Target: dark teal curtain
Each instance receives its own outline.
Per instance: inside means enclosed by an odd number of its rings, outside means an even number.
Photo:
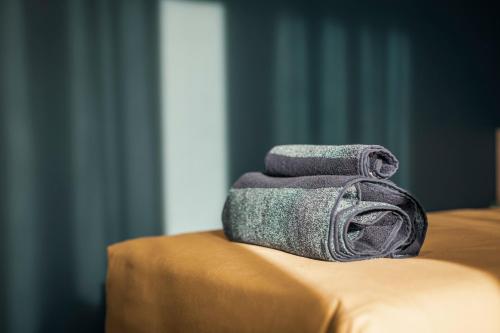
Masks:
[[[2,0],[0,4],[0,146],[1,152],[0,281],[1,291],[0,332],[98,332],[103,330],[105,296],[106,248],[108,244],[133,237],[161,233],[161,208],[159,143],[158,52],[157,1],[70,0],[66,1],[34,1]]]
[[[384,145],[396,154],[401,162],[399,171],[391,180],[414,193],[429,211],[465,207],[486,207],[494,201],[494,131],[500,124],[499,71],[500,47],[498,42],[499,20],[482,1],[467,5],[454,1],[437,1],[431,5],[424,2],[394,1],[274,1],[226,1],[227,35],[230,180],[234,180],[248,170],[262,170],[264,156],[273,145],[288,143],[331,144],[359,143]]]
[[[263,156],[272,145],[296,143],[323,144],[375,143],[385,145],[397,155],[401,162],[401,167],[394,179],[402,186],[411,187],[410,153],[413,133],[410,128],[411,105],[412,101],[410,94],[412,76],[411,51],[411,38],[409,28],[399,22],[379,22],[374,16],[362,17],[347,5],[336,2],[329,4],[279,1],[268,4],[238,3],[228,2],[229,91],[231,148],[231,178],[234,179],[246,169],[261,169]]]

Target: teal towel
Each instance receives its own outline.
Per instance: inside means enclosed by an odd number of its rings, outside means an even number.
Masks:
[[[337,176],[329,175],[294,177],[273,177],[260,173],[245,173],[231,188],[224,207],[222,219],[225,233],[230,240],[264,246],[311,258],[333,261],[348,261],[384,257],[395,258],[417,256],[424,241],[427,225],[425,212],[415,198],[391,182],[386,180],[355,176]]]
[[[299,176],[322,175],[358,175],[367,177],[382,178],[389,178],[397,171],[399,162],[395,156],[387,149],[378,145],[283,145],[281,146],[276,146],[269,151],[265,159],[265,173],[272,176]]]

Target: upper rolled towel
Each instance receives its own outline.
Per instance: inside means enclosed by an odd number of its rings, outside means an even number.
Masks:
[[[225,234],[230,240],[264,246],[306,257],[330,261],[349,261],[382,257],[408,257],[417,255],[424,241],[427,225],[425,212],[415,198],[389,181],[357,176],[337,176],[271,177],[258,172],[244,174],[231,188],[224,207],[222,217]]]
[[[364,145],[356,144],[354,145],[284,145],[276,146],[267,153],[265,160],[265,173],[272,176],[299,176],[322,175],[359,175],[367,177],[382,178],[389,178],[397,171],[399,163],[396,157],[387,149],[378,145]]]

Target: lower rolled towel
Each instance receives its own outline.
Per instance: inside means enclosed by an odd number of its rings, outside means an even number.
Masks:
[[[271,149],[266,156],[265,161],[265,168],[266,174],[273,176],[293,176],[328,175],[358,175],[377,178],[389,178],[397,171],[399,163],[396,157],[387,149],[378,145],[364,145],[357,144],[353,145],[286,145],[276,146]]]
[[[225,234],[230,240],[264,246],[306,257],[330,261],[349,261],[385,257],[395,258],[417,256],[425,238],[427,223],[425,212],[415,198],[389,181],[363,177],[347,176],[309,176],[284,178],[267,176],[261,173],[253,172],[244,174],[231,188],[224,207],[222,217]]]

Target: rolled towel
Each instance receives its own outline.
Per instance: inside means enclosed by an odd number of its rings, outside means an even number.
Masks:
[[[365,177],[339,176],[270,177],[261,173],[245,173],[231,188],[224,207],[222,217],[225,234],[230,240],[264,246],[306,257],[330,261],[349,261],[382,257],[406,257],[418,255],[425,237],[427,222],[425,212],[415,198],[389,181]]]
[[[399,162],[395,156],[387,149],[378,145],[357,145],[286,145],[276,146],[269,151],[265,159],[265,173],[272,176],[301,176],[324,175],[359,175],[367,177],[382,178],[389,178],[397,171]]]

